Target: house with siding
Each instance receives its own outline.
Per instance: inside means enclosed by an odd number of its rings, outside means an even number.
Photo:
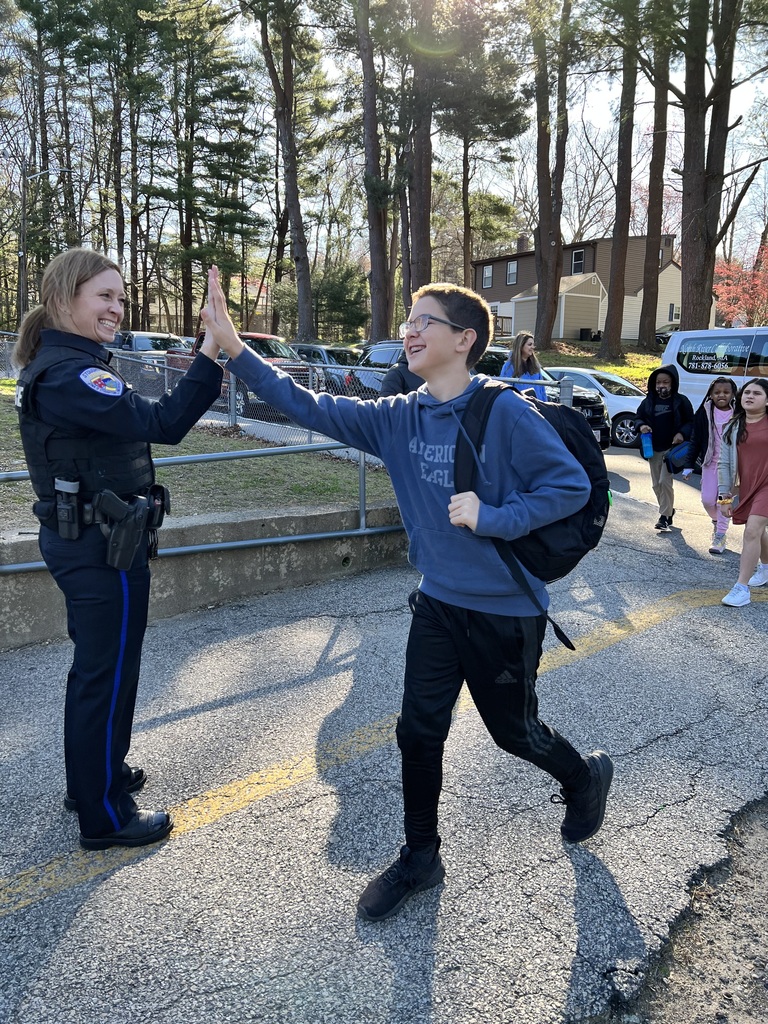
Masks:
[[[607,306],[607,295],[613,239],[607,238],[576,242],[563,246],[563,270],[553,337],[559,339],[584,339],[604,329]],[[517,252],[473,262],[474,289],[488,301],[497,318],[497,336],[513,336],[523,330],[534,331],[538,293],[535,265],[535,254],[526,235],[518,239]],[[625,273],[625,289],[622,334],[622,340],[637,340],[643,296],[643,270],[646,246],[646,236],[629,237]],[[659,258],[659,290],[655,327],[680,321],[681,283],[680,266],[673,259],[674,235],[662,236]],[[713,300],[710,326],[714,325],[715,306]]]

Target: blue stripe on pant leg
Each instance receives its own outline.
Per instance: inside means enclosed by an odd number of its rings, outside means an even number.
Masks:
[[[123,612],[120,637],[120,647],[116,663],[111,702],[107,725],[105,757],[106,761],[106,786],[103,800],[104,806],[114,825],[115,831],[120,830],[120,823],[114,809],[107,798],[112,783],[111,754],[114,714],[118,695],[122,681],[122,670],[127,639],[128,622],[130,607],[128,580],[126,571],[120,571],[120,578],[123,595]]]

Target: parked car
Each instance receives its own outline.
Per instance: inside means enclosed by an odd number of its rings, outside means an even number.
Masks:
[[[327,392],[335,394],[347,394],[347,389],[345,380],[349,367],[355,365],[362,354],[362,349],[349,347],[332,347],[317,343],[294,342],[290,345],[300,358],[314,366],[321,366],[325,375],[325,381]]]
[[[325,375],[322,368],[308,366],[280,337],[254,332],[238,332],[243,343],[269,362],[278,365],[298,383],[315,391],[325,390]],[[256,417],[278,422],[284,419],[282,414],[249,390],[244,381],[236,380],[235,406],[238,417]],[[193,356],[185,350],[174,350],[167,353],[167,366],[186,371]],[[215,406],[229,408],[229,392],[230,372],[224,371],[221,396]],[[201,342],[204,335],[201,331],[196,341]]]
[[[611,422],[611,441],[616,447],[631,448],[638,446],[638,432],[635,424],[637,408],[645,396],[644,392],[631,382],[620,376],[608,372],[591,370],[578,367],[556,367],[548,366],[546,371],[558,380],[566,376],[572,379],[575,385],[596,390],[601,394],[605,402]]]
[[[680,330],[680,323],[668,323],[656,329],[655,336],[657,346],[664,348],[668,342],[672,334]]]
[[[184,342],[180,336],[171,333],[142,331],[121,330],[116,332],[113,341],[107,344],[107,348],[112,348],[128,354],[138,353],[145,361],[162,363],[162,358],[169,349],[186,348],[191,351],[191,346]]]
[[[146,387],[152,383],[152,377],[164,373],[167,353],[170,349],[176,351],[186,349],[191,352],[191,346],[186,346],[182,339],[177,335],[165,332],[157,332],[121,330],[116,331],[112,342],[107,343],[107,347],[114,350],[117,355],[128,357],[120,360],[117,369],[128,382],[139,388]]]
[[[356,364],[350,368],[344,379],[347,393],[365,399],[374,399],[378,397],[383,377],[389,368],[397,362],[403,350],[402,340],[387,340],[366,346]]]
[[[611,424],[606,404],[600,392],[595,388],[587,388],[574,384],[573,407],[585,416],[602,450],[606,450],[611,445]],[[509,348],[498,346],[490,346],[476,365],[475,371],[497,377],[501,374],[501,369],[509,354]],[[549,401],[557,403],[560,399],[560,388],[553,386],[546,386],[546,380],[555,381],[554,376],[550,375],[547,369],[542,369],[542,376]]]

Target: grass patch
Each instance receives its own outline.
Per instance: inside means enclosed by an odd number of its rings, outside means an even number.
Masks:
[[[649,374],[661,364],[661,353],[651,353],[631,348],[626,348],[620,361],[600,360],[597,355],[599,343],[554,342],[551,349],[537,351],[537,356],[542,366],[568,365],[614,373],[620,375],[645,391]]]
[[[297,455],[281,455],[224,462],[158,468],[157,479],[171,489],[173,514],[177,516],[251,511],[261,513],[329,508],[356,508],[358,493],[358,464],[323,452]],[[152,445],[154,458],[267,448],[267,444],[241,434],[239,428],[195,427],[178,446]],[[1,381],[0,391],[0,472],[18,471],[26,468],[13,401],[13,382]],[[37,522],[30,511],[34,497],[30,484],[25,481],[1,484],[0,529],[33,529]],[[382,468],[369,467],[366,472],[367,502],[370,506],[394,503],[394,495],[388,473]]]
[[[329,452],[258,457],[228,462],[194,464],[189,466],[157,467],[158,480],[171,490],[174,515],[184,515],[252,510],[272,512],[330,506],[356,507],[358,492],[358,463],[334,457]],[[239,428],[195,427],[178,446],[153,445],[154,458],[216,452],[261,449],[271,446],[252,437],[241,435]],[[366,472],[367,503],[373,504],[394,503],[394,495],[388,473],[383,468],[369,467]]]

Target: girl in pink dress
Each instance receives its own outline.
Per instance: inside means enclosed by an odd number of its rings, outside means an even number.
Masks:
[[[692,439],[692,451],[682,477],[688,477],[699,460],[701,464],[701,501],[712,522],[713,534],[709,549],[710,554],[721,554],[726,548],[726,533],[731,520],[723,514],[723,506],[717,504],[718,492],[718,464],[724,428],[734,414],[737,391],[736,384],[729,377],[718,377],[712,382],[702,403],[695,415]]]
[[[745,525],[738,581],[723,599],[723,604],[738,607],[750,604],[750,588],[768,585],[768,450],[768,380],[760,378],[747,383],[739,392],[734,417],[724,430],[718,473],[720,502],[734,523]],[[731,505],[736,485],[738,488],[738,503]]]

